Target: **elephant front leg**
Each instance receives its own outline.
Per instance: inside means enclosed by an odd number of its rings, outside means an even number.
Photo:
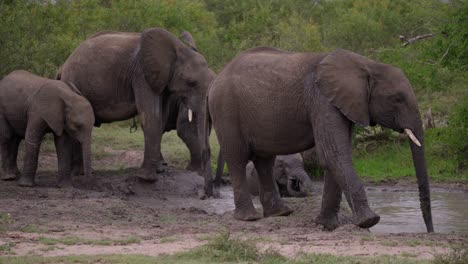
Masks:
[[[356,225],[363,228],[368,228],[373,226],[379,222],[380,217],[371,210],[368,204],[367,197],[363,185],[359,179],[352,162],[351,122],[342,115],[338,109],[333,108],[334,113],[330,112],[321,116],[318,122],[314,124],[314,136],[320,161],[322,165],[329,173],[328,177],[332,177],[342,191],[344,192],[349,205],[353,212],[353,220]],[[330,206],[325,203],[324,214],[324,218],[332,214],[335,207],[336,198],[325,197],[325,202],[328,203],[327,199],[331,199]],[[338,195],[335,187],[329,195]]]
[[[323,226],[330,231],[336,229],[338,226],[338,213],[340,208],[340,204],[342,199],[342,191],[340,187],[333,177],[329,172],[325,170],[324,185],[323,189],[321,210],[320,213],[315,220],[316,223]]]
[[[138,175],[139,178],[146,181],[153,182],[157,180],[157,174],[164,172],[164,170],[160,165],[161,144],[162,134],[162,100],[161,96],[155,93],[147,83],[141,71],[133,81],[133,86],[137,108],[140,118],[142,128],[144,135],[144,158],[141,171]]]
[[[29,140],[25,140],[25,147],[24,166],[23,173],[18,182],[18,185],[24,187],[31,187],[35,186],[35,175],[37,170],[37,166],[38,158],[41,142],[40,140],[34,141]]]
[[[279,192],[278,187],[274,179],[273,172],[273,168],[275,160],[275,157],[269,158],[261,158],[257,157],[254,161],[255,168],[258,175],[260,196],[260,200],[262,204],[264,217],[277,216],[286,216],[292,213],[294,211],[288,207],[281,198]]]
[[[73,144],[71,138],[65,133],[61,136],[55,136],[54,139],[56,150],[58,161],[58,169],[57,186],[61,188],[66,187],[72,187],[71,173],[72,155],[73,148]]]

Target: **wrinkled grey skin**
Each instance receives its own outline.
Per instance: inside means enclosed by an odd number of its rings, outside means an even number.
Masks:
[[[150,28],[141,33],[119,32],[100,32],[84,41],[70,56],[62,67],[57,77],[64,81],[73,83],[91,103],[94,109],[97,125],[131,118],[138,114],[143,128],[145,144],[142,171],[138,176],[144,180],[153,181],[157,180],[157,173],[163,171],[161,167],[162,158],[160,152],[162,133],[177,128],[177,134],[189,148],[191,156],[191,162],[188,168],[199,172],[205,176],[205,191],[211,196],[211,180],[208,139],[208,117],[206,100],[207,88],[216,75],[208,67],[206,60],[196,49],[193,39],[189,32],[184,32],[182,38],[189,46],[185,45],[172,34],[161,28]],[[188,119],[188,108],[193,111],[192,123]]]
[[[2,162],[1,179],[6,180],[12,180],[20,176],[18,182],[19,186],[34,186],[39,152],[42,139],[47,132],[53,132],[58,159],[58,186],[71,186],[71,180],[70,176],[72,152],[72,141],[76,140],[82,147],[83,165],[85,176],[82,180],[87,184],[92,184],[94,180],[92,176],[91,159],[91,137],[94,121],[94,116],[91,104],[72,87],[60,81],[39,77],[25,71],[14,71],[0,81],[0,149]],[[25,152],[23,172],[21,176],[18,169],[17,162],[18,147],[22,139],[25,139]]]
[[[287,155],[277,155],[273,169],[273,176],[278,187],[281,197],[304,197],[309,196],[312,192],[312,182],[310,177],[304,169],[302,157],[298,152],[297,154]],[[249,190],[252,195],[257,196],[259,195],[259,188],[258,175],[252,162],[248,162],[246,169],[246,174]]]
[[[373,227],[381,218],[370,209],[364,188],[352,164],[352,128],[354,124],[365,126],[378,124],[399,132],[409,128],[421,143],[421,147],[410,141],[419,189],[422,213],[428,232],[433,232],[429,187],[424,150],[423,130],[416,97],[409,82],[402,71],[392,66],[376,62],[354,53],[339,49],[329,53],[292,53],[268,47],[260,47],[245,51],[232,60],[217,77],[210,88],[208,98],[209,110],[217,136],[233,182],[235,209],[234,218],[242,220],[255,220],[261,218],[252,203],[248,188],[245,170],[248,161],[252,160],[259,175],[260,189],[260,199],[265,217],[287,215],[293,211],[282,200],[272,175],[275,156],[301,152],[315,146],[321,164],[326,172],[321,211],[315,222],[334,230],[338,225],[337,217],[343,191],[353,213],[353,222],[363,228]]]

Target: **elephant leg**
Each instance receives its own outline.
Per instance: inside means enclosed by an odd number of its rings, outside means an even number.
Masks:
[[[352,160],[352,148],[351,135],[352,125],[350,121],[340,113],[338,109],[331,106],[329,111],[324,110],[324,113],[317,116],[318,120],[314,125],[314,136],[320,161],[325,169],[329,171],[329,175],[337,182],[341,190],[344,192],[349,205],[353,212],[353,220],[356,225],[363,228],[368,228],[373,226],[379,222],[380,217],[371,210],[368,204],[367,197],[363,186],[354,168]]]
[[[37,170],[38,158],[41,144],[47,128],[47,126],[41,117],[31,117],[28,121],[25,138],[25,150],[23,172],[18,182],[18,185],[24,187],[31,187],[35,185],[35,175]]]
[[[292,213],[294,211],[288,207],[281,198],[273,174],[273,168],[275,161],[275,156],[268,158],[264,158],[256,157],[254,161],[253,160],[258,176],[259,184],[260,200],[262,204],[264,217],[277,216],[286,216]]]
[[[57,154],[58,162],[58,169],[57,186],[61,188],[64,187],[72,187],[71,174],[72,156],[72,152],[73,146],[70,137],[65,133],[61,136],[55,136],[54,139]]]
[[[8,141],[1,144],[1,150],[0,150],[2,157],[2,169],[3,171],[2,180],[15,180],[20,174],[17,164],[17,160],[18,150],[21,139],[16,136],[12,136]]]
[[[71,154],[71,176],[78,176],[84,174],[83,161],[83,154],[81,144],[76,140],[69,137],[65,140],[72,146],[69,150]]]
[[[163,166],[167,166],[168,164],[165,160],[162,154],[161,149],[159,152],[159,156],[160,164]]]
[[[340,204],[342,199],[342,191],[338,183],[335,181],[333,176],[325,169],[324,185],[323,189],[321,210],[320,213],[315,220],[316,223],[323,226],[330,231],[336,229],[338,226],[338,213],[340,208]]]
[[[154,92],[147,83],[141,69],[140,69],[133,82],[133,86],[137,109],[139,114],[142,128],[144,135],[144,160],[142,166],[142,173],[139,173],[138,177],[144,180],[152,182],[157,181],[157,174],[165,171],[160,165],[160,159],[162,132],[162,97]]]
[[[214,182],[215,187],[219,188],[221,185],[222,181],[222,177],[224,170],[225,162],[222,153],[220,148],[217,163],[217,167],[216,174]]]

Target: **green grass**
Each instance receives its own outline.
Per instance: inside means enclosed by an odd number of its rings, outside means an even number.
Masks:
[[[120,239],[109,239],[107,238],[94,240],[92,239],[85,239],[73,236],[58,238],[43,237],[39,237],[38,242],[42,244],[51,246],[60,244],[67,245],[75,245],[79,244],[94,245],[108,246],[117,245],[124,245],[135,244],[140,243],[141,239],[137,237],[131,236],[126,238]]]
[[[19,231],[26,233],[44,233],[47,231],[42,229],[36,225],[32,224],[28,224],[30,225],[26,225],[19,228]]]
[[[10,214],[9,213],[1,212],[0,213],[0,234],[7,231],[9,227],[13,221]]]
[[[11,252],[11,250],[16,244],[12,242],[7,242],[5,243],[0,245],[0,253],[7,253]]]
[[[350,257],[336,256],[325,254],[305,254],[293,259],[288,258],[271,249],[263,253],[258,251],[252,241],[243,241],[231,238],[228,232],[215,237],[207,244],[189,251],[156,257],[152,257],[140,255],[116,255],[82,256],[47,257],[33,256],[11,257],[0,257],[0,263],[9,263],[13,264],[20,263],[24,264],[35,263],[115,263],[156,263],[165,264],[174,263],[178,264],[187,263],[193,264],[218,263],[247,263],[278,264],[282,263],[291,264],[322,263],[360,263],[364,264],[379,263],[394,263],[398,264],[403,263],[430,263],[430,261],[413,259],[404,257],[392,257],[388,256],[370,257]],[[414,256],[408,254],[409,258]]]
[[[395,136],[388,140],[380,140],[368,141],[366,147],[358,145],[354,151],[353,161],[359,175],[376,182],[391,179],[397,179],[407,177],[411,177],[415,179],[415,171],[410,148],[407,139],[399,141]],[[468,181],[468,170],[460,170],[457,162],[452,156],[447,154],[448,150],[441,138],[444,128],[437,128],[426,131],[425,137],[427,166],[429,177],[433,180],[442,182],[455,181]]]

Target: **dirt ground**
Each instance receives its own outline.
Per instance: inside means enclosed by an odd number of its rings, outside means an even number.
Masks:
[[[302,253],[323,253],[358,256],[393,255],[429,259],[435,255],[449,252],[452,245],[468,244],[468,236],[459,234],[375,234],[350,224],[349,212],[344,211],[339,217],[343,225],[333,232],[327,232],[312,222],[320,207],[320,194],[305,198],[287,198],[287,203],[294,209],[294,213],[287,217],[265,218],[255,222],[243,222],[232,219],[232,191],[228,185],[221,189],[219,198],[199,199],[203,179],[196,174],[171,167],[156,183],[139,182],[134,176],[137,167],[141,161],[141,152],[114,152],[112,156],[95,163],[95,174],[99,181],[99,191],[71,188],[61,189],[55,188],[54,155],[42,155],[37,180],[38,186],[33,188],[20,188],[13,182],[0,182],[0,212],[3,216],[4,228],[0,230],[0,255],[40,255],[47,256],[117,254],[142,254],[155,256],[188,250],[206,244],[210,237],[228,231],[233,237],[253,241],[260,250],[272,250],[292,258]],[[101,169],[117,161],[124,162],[126,169],[114,170]],[[256,207],[261,208],[257,200]]]

